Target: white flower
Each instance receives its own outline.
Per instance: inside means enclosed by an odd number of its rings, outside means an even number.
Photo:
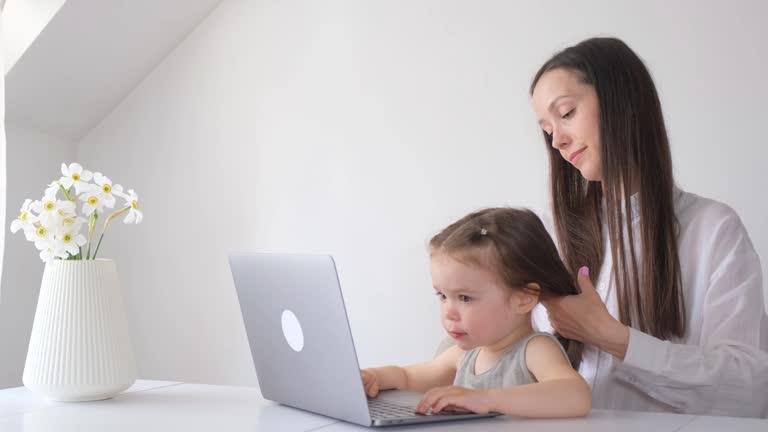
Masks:
[[[66,164],[62,163],[61,170],[63,177],[59,180],[62,186],[67,190],[74,185],[76,194],[79,195],[91,179],[93,175],[90,171],[84,170],[82,166],[77,163],[71,163],[68,168]]]
[[[42,225],[40,225],[35,228],[34,237],[34,241],[35,245],[38,250],[45,250],[49,249],[53,250],[54,244],[54,231]]]
[[[44,249],[40,250],[39,257],[40,255],[41,260],[47,263],[48,263],[52,261],[56,258],[56,256],[54,252],[52,244],[51,246],[47,247]]]
[[[61,187],[59,180],[55,180],[49,184],[45,191],[45,196],[47,196],[51,195],[55,198],[57,194]]]
[[[39,221],[45,226],[50,227],[59,225],[64,218],[75,216],[76,206],[74,202],[69,201],[57,200],[55,192],[50,192],[40,201],[36,201],[32,203],[32,209],[39,214]]]
[[[65,259],[67,254],[74,256],[80,253],[80,248],[87,243],[86,237],[80,233],[81,225],[87,221],[82,218],[66,218],[63,222],[56,234],[53,248],[55,256],[63,256]]]
[[[129,211],[127,215],[124,219],[124,223],[128,224],[132,223],[139,224],[143,219],[143,213],[139,210],[138,197],[134,190],[128,190],[128,195],[123,197],[128,201],[126,203],[129,207]]]
[[[122,186],[118,184],[113,186],[112,181],[107,177],[98,172],[94,174],[94,180],[97,185],[99,190],[98,194],[101,201],[105,203],[106,207],[113,208],[115,204],[115,198],[113,194],[124,197]]]
[[[89,216],[95,211],[102,214],[106,203],[102,200],[100,190],[94,187],[92,187],[84,193],[79,196],[79,200],[84,201],[83,208],[83,213],[87,216]]]
[[[18,218],[13,221],[11,225],[11,232],[15,233],[21,228],[24,232],[25,236],[28,241],[34,241],[35,224],[38,220],[38,217],[31,212],[31,208],[32,200],[26,199],[20,210],[20,214]]]

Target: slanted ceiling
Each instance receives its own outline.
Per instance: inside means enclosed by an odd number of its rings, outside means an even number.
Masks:
[[[67,0],[62,7],[6,76],[6,122],[30,128],[71,141],[79,139],[100,122],[163,59],[219,4],[222,0],[142,0],[120,1],[88,0]]]

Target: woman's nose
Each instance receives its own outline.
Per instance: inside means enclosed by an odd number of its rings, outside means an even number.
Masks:
[[[559,150],[567,146],[570,142],[570,138],[567,134],[560,130],[554,129],[552,133],[552,145],[555,149]]]

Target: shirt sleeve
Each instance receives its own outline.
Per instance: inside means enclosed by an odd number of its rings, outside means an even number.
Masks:
[[[768,417],[768,354],[764,349],[768,329],[762,289],[762,274],[760,261],[740,220],[735,214],[716,228],[714,246],[718,249],[711,264],[701,263],[705,270],[712,269],[708,285],[695,288],[707,290],[703,301],[700,340],[698,345],[681,344],[661,340],[630,327],[628,347],[624,360],[617,365],[615,372],[617,377],[633,385],[651,397],[683,412],[716,415]],[[699,324],[688,320],[690,326]]]

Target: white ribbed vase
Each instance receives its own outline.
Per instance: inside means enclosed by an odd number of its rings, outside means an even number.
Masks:
[[[115,263],[111,260],[100,259],[96,260],[54,260],[45,267],[23,375],[23,383],[29,389],[47,398],[58,401],[85,401],[105,399],[114,396],[131,386],[136,381],[136,368]]]

